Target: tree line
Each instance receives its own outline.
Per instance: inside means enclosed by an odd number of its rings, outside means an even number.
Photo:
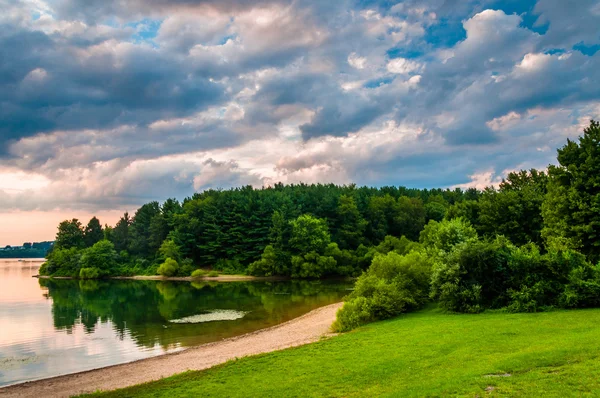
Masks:
[[[225,273],[312,278],[335,276],[360,276],[355,291],[347,304],[348,324],[355,324],[416,308],[432,298],[451,311],[476,312],[491,308],[511,308],[515,310],[535,310],[548,307],[596,305],[598,272],[596,265],[600,259],[600,126],[593,120],[577,141],[570,141],[558,151],[557,164],[549,166],[547,171],[525,170],[510,173],[498,186],[484,189],[414,189],[402,187],[364,187],[321,184],[276,185],[259,189],[247,187],[198,193],[180,203],[176,199],[145,204],[131,217],[127,212],[114,227],[104,226],[94,217],[85,227],[77,220],[65,221],[59,225],[55,246],[43,270],[46,274],[95,278],[110,275],[155,274],[188,276],[198,269],[210,269]]]
[[[3,248],[0,248],[0,258],[44,258],[51,249],[54,243],[50,241],[45,241],[43,242],[26,242],[21,246],[12,246],[8,245]]]
[[[197,268],[216,270],[222,272],[301,277],[320,277],[334,275],[357,275],[368,266],[375,247],[389,236],[403,236],[411,240],[417,240],[420,232],[430,220],[441,221],[452,206],[467,201],[477,202],[482,193],[475,190],[412,189],[401,187],[386,187],[378,188],[313,184],[277,185],[256,190],[250,186],[226,190],[210,190],[196,194],[182,202],[170,198],[163,203],[151,202],[140,207],[132,217],[126,212],[114,226],[103,226],[95,216],[85,225],[76,219],[62,221],[59,226],[54,249],[49,255],[44,272],[50,275],[79,276],[82,268],[97,268],[100,275],[155,274],[169,258],[177,264],[170,275],[188,276]]]

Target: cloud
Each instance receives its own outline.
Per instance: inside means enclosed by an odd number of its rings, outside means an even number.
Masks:
[[[576,137],[588,120],[600,114],[600,53],[581,49],[598,45],[599,2],[586,0],[571,8],[556,0],[538,0],[528,5],[509,1],[470,0],[466,1],[408,0],[392,5],[387,2],[250,1],[176,0],[80,2],[69,0],[0,2],[0,175],[0,206],[6,209],[57,211],[68,207],[91,211],[119,208],[131,209],[147,201],[188,196],[199,190],[246,185],[261,186],[279,182],[327,182],[426,187],[479,186],[496,181],[507,170],[547,166],[567,137]]]

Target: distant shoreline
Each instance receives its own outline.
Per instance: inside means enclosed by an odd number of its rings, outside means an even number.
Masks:
[[[44,262],[47,260],[44,258],[26,258],[20,257],[10,258],[6,258],[0,257],[0,261],[6,261],[25,262]]]
[[[150,276],[142,276],[119,276],[109,277],[105,279],[118,280],[143,280],[166,281],[187,281],[191,282],[198,281],[233,282],[244,281],[282,281],[289,280],[292,278],[275,276],[271,277],[262,277],[243,275],[222,275],[214,277],[203,276],[198,278],[188,277],[178,277]],[[34,275],[33,278],[44,279],[78,280],[78,278],[68,277],[58,277],[43,275]]]

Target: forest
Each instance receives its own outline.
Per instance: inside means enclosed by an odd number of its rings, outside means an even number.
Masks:
[[[115,226],[103,226],[95,216],[85,226],[77,219],[63,221],[59,226],[55,244],[40,272],[46,275],[93,279],[118,275],[202,276],[209,270],[225,273],[298,278],[358,277],[355,288],[338,315],[335,328],[340,331],[416,309],[433,299],[448,311],[475,313],[490,309],[504,309],[517,312],[600,305],[600,150],[600,124],[592,120],[577,141],[569,140],[558,152],[557,163],[542,171],[533,169],[510,173],[498,186],[484,189],[417,189],[401,187],[365,187],[315,184],[276,185],[259,189],[249,187],[204,191],[180,202],[174,199],[145,204],[131,216],[126,212]]]

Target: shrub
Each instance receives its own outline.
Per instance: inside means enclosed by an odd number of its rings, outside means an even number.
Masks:
[[[297,278],[319,278],[333,272],[337,264],[336,260],[330,256],[321,255],[314,251],[301,255],[292,256],[292,277]]]
[[[179,267],[178,262],[170,258],[167,258],[164,263],[162,263],[159,267],[157,271],[159,275],[170,277],[175,275],[178,271]]]
[[[99,269],[95,268],[91,268],[87,267],[89,268],[81,268],[80,270],[79,277],[82,279],[98,279],[101,275],[101,273]]]
[[[430,273],[430,258],[423,252],[414,251],[403,256],[395,252],[390,252],[386,255],[376,255],[369,269],[358,278],[353,292],[338,313],[334,327],[335,331],[346,331],[374,320],[387,319],[418,308],[428,300]]]
[[[210,277],[217,277],[219,276],[219,272],[214,270],[209,272],[208,272],[207,276]]]
[[[75,277],[79,276],[79,261],[81,257],[82,251],[74,247],[68,249],[56,248],[50,253],[48,254],[45,269],[43,270],[45,275]]]
[[[346,302],[343,307],[338,310],[335,321],[332,326],[332,330],[336,332],[344,332],[349,331],[372,321],[373,320],[368,299],[364,297],[357,297]]]
[[[267,245],[264,250],[261,256],[261,259],[254,262],[249,265],[247,270],[248,274],[256,276],[272,276],[276,274],[277,270],[277,258],[275,250],[272,245]]]
[[[434,263],[431,282],[431,295],[433,299],[438,299],[441,307],[449,311],[477,313],[487,308],[501,308],[508,304],[509,257],[514,246],[504,238],[498,238],[493,241],[478,241],[470,240],[456,246],[454,250],[445,254]]]
[[[203,277],[208,273],[204,270],[200,269],[196,269],[191,273],[191,277],[194,278],[199,278]]]
[[[117,266],[117,260],[118,256],[115,250],[112,242],[105,240],[101,240],[93,245],[93,246],[84,250],[80,260],[80,268],[94,268],[98,270],[99,276],[111,275]]]

